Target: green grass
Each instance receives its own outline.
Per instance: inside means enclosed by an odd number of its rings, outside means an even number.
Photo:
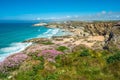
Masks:
[[[69,50],[70,49],[65,46],[60,46],[56,49],[59,51],[64,52],[65,50]]]
[[[46,45],[50,45],[55,44],[50,41],[45,41],[47,42],[42,42],[40,43]]]
[[[78,47],[74,48],[73,52],[68,54],[65,54],[57,56],[55,60],[57,62],[49,62],[41,57],[38,58],[37,56],[34,56],[38,54],[30,55],[28,56],[32,57],[27,61],[23,63],[17,71],[17,74],[12,76],[11,80],[119,80],[120,78],[120,64],[118,56],[119,56],[119,53],[112,54],[111,52],[106,51],[94,50],[83,47],[77,46]],[[62,51],[66,48],[62,46],[63,47],[59,47],[60,51]],[[108,64],[109,60],[111,60],[111,56],[113,60],[113,61]],[[2,76],[4,77],[3,80],[7,77],[6,76]],[[11,73],[10,75],[12,75]]]

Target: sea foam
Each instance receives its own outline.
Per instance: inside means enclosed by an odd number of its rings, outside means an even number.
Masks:
[[[20,52],[24,50],[26,50],[24,49],[32,44],[33,43],[27,43],[15,42],[17,43],[12,43],[8,46],[10,47],[1,48],[0,51],[0,61],[2,61],[7,57],[12,54]],[[53,36],[57,36],[66,35],[69,33],[63,32],[63,30],[57,28],[51,29],[52,28],[49,29],[45,32],[41,34],[37,35],[39,36],[34,37],[34,38],[38,37],[36,38],[51,38]],[[38,31],[41,31],[39,28]]]
[[[59,33],[60,29],[56,29],[58,28],[54,29],[49,29],[44,33],[37,36],[37,38],[52,38],[50,37],[57,35],[55,34]]]
[[[0,51],[0,61],[2,61],[7,57],[12,54],[17,53],[24,50],[24,49],[32,44],[33,43],[25,43],[17,42],[19,43],[14,43],[10,44],[10,46],[9,47],[1,48]]]

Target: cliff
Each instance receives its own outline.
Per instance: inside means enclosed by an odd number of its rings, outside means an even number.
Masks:
[[[72,32],[73,34],[74,35],[64,36],[59,36],[53,37],[49,39],[45,38],[41,38],[31,39],[23,42],[31,42],[34,44],[32,45],[22,52],[12,55],[7,58],[2,62],[0,62],[0,80],[25,80],[23,79],[30,80],[80,80],[119,80],[120,78],[120,30],[120,26],[117,24],[120,22],[90,22],[68,21],[70,22],[58,23],[50,23],[45,27],[56,28],[61,28]]]

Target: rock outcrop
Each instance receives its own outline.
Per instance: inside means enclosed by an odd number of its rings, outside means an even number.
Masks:
[[[103,35],[107,34],[112,27],[113,27],[113,23],[101,22],[97,22],[99,23],[94,23],[86,24],[85,28],[88,32],[89,31],[90,34],[95,35]]]
[[[47,23],[36,23],[38,24],[34,24],[33,26],[47,26]]]
[[[58,23],[53,22],[55,23],[47,23],[49,24],[45,26],[51,28],[58,28],[67,30],[73,33],[74,35],[75,36],[85,38],[83,37],[96,36],[104,36],[104,40],[105,39],[102,43],[100,41],[99,47],[103,47],[103,49],[105,49],[109,50],[110,46],[111,48],[113,44],[114,45],[118,47],[120,47],[119,43],[120,45],[120,22],[115,21],[107,22],[98,22],[100,21],[94,22],[88,22],[72,21],[66,21],[68,22]],[[99,45],[97,44],[93,45],[95,46]]]
[[[106,39],[105,44],[103,48],[109,50],[114,51],[112,50],[119,49],[120,49],[120,25],[117,24],[119,23],[116,24],[112,27],[110,33],[109,31],[109,35],[105,37]]]

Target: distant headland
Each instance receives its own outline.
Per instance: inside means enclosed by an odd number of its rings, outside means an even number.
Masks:
[[[10,56],[0,63],[0,71],[1,73],[0,77],[3,79],[7,78],[7,79],[11,80],[28,79],[33,79],[37,80],[37,79],[41,80],[41,79],[45,80],[49,79],[54,80],[94,80],[100,79],[101,80],[109,79],[116,80],[120,78],[120,74],[119,70],[120,64],[120,28],[119,21],[97,21],[93,22],[75,21],[67,21],[59,23],[57,22],[45,23],[40,23],[32,25],[34,26],[38,26],[36,27],[45,26],[49,28],[57,28],[62,29],[67,32],[68,31],[73,34],[62,36],[54,36],[50,38],[36,38],[24,41],[23,43],[28,42],[32,42],[33,44],[25,49],[25,50],[19,53]],[[4,75],[2,78],[1,74]]]

